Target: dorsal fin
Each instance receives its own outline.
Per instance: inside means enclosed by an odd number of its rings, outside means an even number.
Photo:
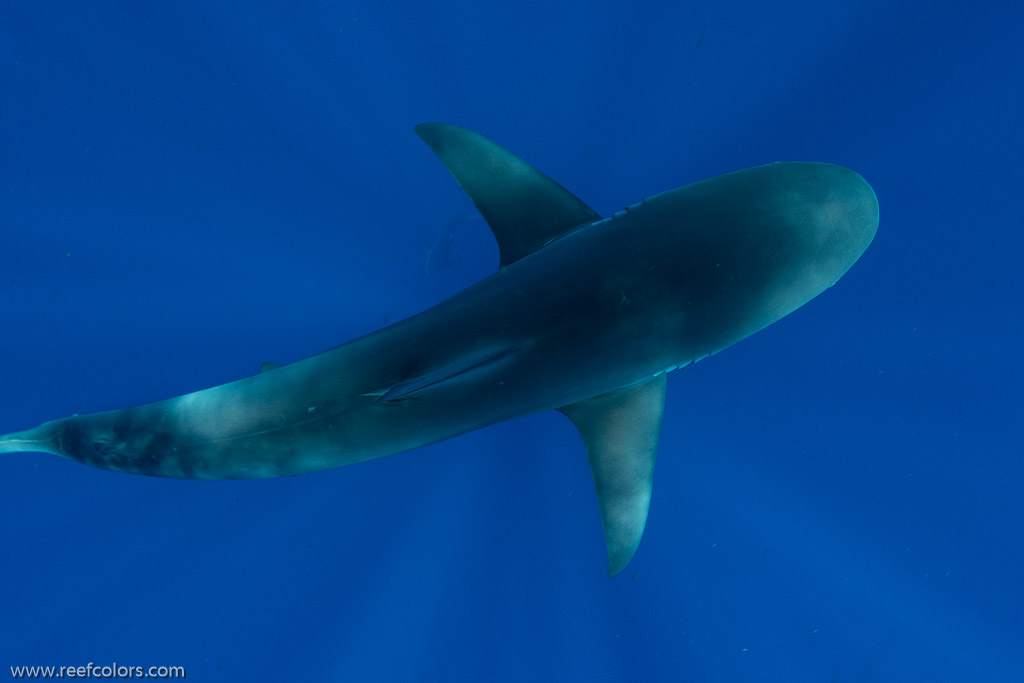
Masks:
[[[560,408],[574,423],[583,439],[592,471],[603,523],[607,550],[609,575],[614,576],[628,564],[639,544],[645,527],[651,495],[655,462],[663,413],[666,375],[663,373],[642,382]]]
[[[581,225],[599,220],[600,216],[566,189],[511,153],[480,135],[455,125],[442,123],[425,123],[415,127],[415,131],[433,149],[488,223],[498,243],[502,268],[530,254]]]
[[[261,364],[260,371],[261,374],[280,368],[279,364],[270,361],[266,361]]]

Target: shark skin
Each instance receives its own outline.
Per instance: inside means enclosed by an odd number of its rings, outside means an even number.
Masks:
[[[775,163],[730,173],[657,194],[604,219],[567,190],[493,142],[458,126],[431,122],[416,128],[477,206],[498,240],[502,264],[496,273],[425,312],[309,358],[282,367],[266,362],[258,375],[155,403],[50,421],[30,430],[0,436],[0,453],[32,451],[52,453],[103,469],[155,476],[206,479],[258,478],[306,473],[392,455],[513,418],[551,409],[562,410],[579,429],[590,461],[605,532],[610,576],[622,570],[637,550],[646,522],[663,409],[666,373],[720,351],[790,313],[834,284],[857,260],[876,235],[879,208],[873,190],[857,173],[837,165],[806,162]]]

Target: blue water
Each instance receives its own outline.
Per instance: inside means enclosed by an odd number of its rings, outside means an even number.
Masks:
[[[670,375],[654,498],[644,542],[623,575],[607,579],[601,527],[585,455],[572,425],[558,413],[532,416],[389,459],[295,478],[239,482],[174,481],[115,474],[37,453],[3,456],[0,467],[0,677],[15,665],[181,665],[197,681],[1019,681],[1024,670],[1022,324],[1022,9],[1011,2],[393,2],[59,2],[4,0],[0,19],[0,434],[67,414],[130,406],[254,374],[263,361],[291,362],[423,310],[495,270],[498,252],[482,220],[462,223],[441,270],[428,277],[419,233],[431,240],[471,205],[411,126],[436,119],[465,125],[510,148],[606,215],[648,195],[731,170],[781,160],[829,160],[858,170],[879,194],[882,221],[874,244],[839,284],[797,312],[718,356]]]

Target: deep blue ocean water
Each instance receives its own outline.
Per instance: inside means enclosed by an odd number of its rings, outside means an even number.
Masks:
[[[836,286],[777,324],[702,363],[671,374],[653,502],[644,542],[623,575],[608,579],[601,527],[585,454],[573,426],[558,413],[530,416],[392,458],[294,478],[222,482],[163,480],[105,472],[43,454],[4,455],[0,469],[0,677],[18,665],[182,665],[196,681],[1024,681],[1022,318],[1022,8],[1011,2],[458,2],[152,3],[3,0],[0,23],[0,434],[54,418],[150,402],[250,375],[265,361],[292,362],[423,310],[496,270],[498,251],[482,219],[461,224],[445,267],[427,276],[423,244],[473,207],[411,126],[431,119],[458,123],[494,139],[556,179],[605,216],[651,194],[728,171],[779,160],[826,160],[854,168],[874,186],[882,208],[874,245]]]

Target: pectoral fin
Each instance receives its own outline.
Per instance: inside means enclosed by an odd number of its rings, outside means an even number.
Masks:
[[[495,366],[509,358],[513,352],[510,348],[491,348],[463,356],[455,361],[408,378],[389,387],[363,395],[376,397],[383,402],[393,402],[416,397],[433,388],[446,386],[455,381],[470,379],[482,373],[492,370]]]
[[[607,550],[609,575],[614,576],[628,564],[640,543],[646,522],[651,495],[655,462],[663,413],[665,388],[665,373],[639,383],[585,400],[559,409],[574,423],[583,439],[592,471],[603,523]]]
[[[437,154],[458,183],[474,203],[491,228],[500,249],[501,266],[505,266],[538,250],[547,244],[580,226],[601,219],[598,214],[562,186],[503,148],[478,134],[455,125],[440,123],[427,123],[415,126],[415,131]]]

